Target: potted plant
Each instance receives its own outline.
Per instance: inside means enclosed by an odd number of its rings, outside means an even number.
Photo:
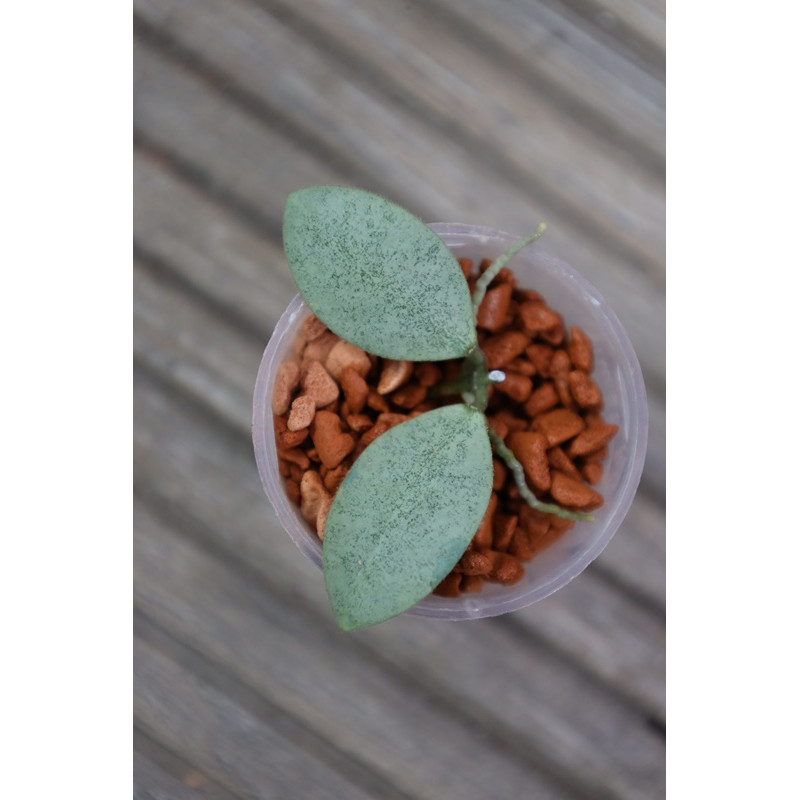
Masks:
[[[312,187],[289,196],[284,217],[284,250],[301,295],[287,311],[267,349],[256,386],[253,427],[257,461],[264,485],[284,524],[301,549],[322,565],[334,615],[342,629],[364,628],[406,611],[450,618],[466,618],[502,612],[536,600],[567,582],[603,549],[630,505],[642,468],[646,419],[641,373],[624,331],[593,289],[567,267],[566,285],[582,301],[580,320],[588,319],[601,346],[603,370],[624,368],[628,386],[616,387],[605,372],[602,377],[619,422],[603,422],[605,434],[619,427],[622,444],[609,447],[611,471],[605,479],[606,505],[592,518],[600,493],[565,491],[578,485],[565,464],[550,468],[555,453],[596,431],[552,432],[557,421],[573,423],[582,412],[599,414],[598,401],[577,407],[574,395],[598,385],[579,376],[570,391],[568,380],[585,369],[563,372],[564,386],[547,380],[551,395],[562,395],[558,410],[550,406],[522,430],[506,431],[490,403],[516,393],[510,382],[516,371],[493,368],[508,363],[507,353],[495,354],[509,343],[534,349],[529,333],[551,309],[534,297],[539,286],[529,287],[520,331],[486,331],[490,307],[512,297],[510,288],[494,284],[517,255],[541,236],[543,226],[532,236],[511,243],[497,231],[478,234],[458,226],[428,226],[403,209],[372,193],[341,187]],[[522,518],[578,521],[565,545],[559,541],[536,559],[535,586],[517,572],[473,597],[431,597],[431,592],[475,569],[499,550],[476,548],[474,539],[496,497],[498,464],[504,465],[513,509],[525,506]],[[349,391],[345,381],[391,380],[436,363],[448,366],[423,393],[427,401],[403,406],[416,409],[387,422],[382,429],[372,419],[371,436],[359,440],[355,417],[355,390]],[[328,338],[326,360],[298,358],[302,330]],[[275,406],[277,420],[294,430],[274,428],[270,404],[289,371],[291,409]],[[283,442],[306,441],[294,470],[278,458]],[[313,520],[307,513],[313,487],[322,487],[320,472],[335,491],[320,490]],[[561,488],[538,482],[535,470],[540,461]],[[378,412],[388,393],[366,386]],[[521,349],[510,361],[517,370],[525,357]],[[535,378],[522,387],[528,405]],[[320,545],[307,523],[314,521],[322,540]],[[280,479],[280,469],[303,479]],[[470,275],[466,263],[484,268]],[[480,245],[496,248],[485,258]],[[573,507],[551,502],[558,495]],[[321,465],[315,472],[306,452]],[[298,486],[288,499],[286,485]],[[342,366],[347,353],[357,360]]]

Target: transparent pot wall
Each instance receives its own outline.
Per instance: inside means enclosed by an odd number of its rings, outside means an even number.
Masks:
[[[520,287],[538,290],[552,308],[564,316],[565,326],[578,325],[593,341],[595,362],[593,376],[604,394],[604,419],[619,426],[619,431],[610,444],[601,484],[595,487],[604,497],[604,506],[596,511],[593,523],[576,523],[570,531],[524,566],[526,576],[514,586],[485,583],[480,592],[453,598],[429,596],[405,613],[448,620],[462,620],[506,613],[535,603],[568,583],[601,553],[621,524],[631,504],[642,473],[647,438],[647,406],[641,370],[631,344],[617,317],[590,283],[568,265],[544,252],[538,243],[524,249],[510,262]],[[285,494],[278,466],[271,412],[272,385],[279,365],[292,355],[299,326],[309,313],[298,294],[284,312],[265,351],[258,374],[254,397],[253,440],[259,473],[266,492],[282,524],[299,549],[322,569],[322,545]],[[494,259],[518,238],[489,228],[453,223],[437,223],[429,226],[445,241],[458,258]]]

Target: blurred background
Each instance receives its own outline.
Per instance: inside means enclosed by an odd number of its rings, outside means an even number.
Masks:
[[[181,798],[658,798],[664,793],[664,450],[665,29],[663,0],[426,0],[134,0],[134,780],[136,797]],[[296,291],[282,253],[280,227],[286,194],[313,184],[348,184],[380,193],[429,221],[471,222],[523,235],[548,222],[543,248],[569,262],[599,288],[631,336],[645,375],[650,417],[649,449],[640,491],[625,522],[603,555],[570,585],[533,607],[499,618],[459,624],[401,617],[360,633],[342,634],[333,622],[321,578],[282,531],[259,483],[250,442],[251,396],[259,361],[275,323]]]

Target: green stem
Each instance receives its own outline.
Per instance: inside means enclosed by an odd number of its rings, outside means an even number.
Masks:
[[[566,519],[581,521],[593,521],[594,515],[577,512],[570,512],[557,505],[543,502],[536,497],[527,485],[523,468],[512,452],[505,444],[502,438],[490,425],[488,429],[490,439],[497,454],[501,456],[512,472],[521,496],[534,509]]]
[[[534,234],[515,243],[502,253],[480,277],[477,282],[473,293],[472,300],[473,315],[476,320],[479,308],[489,285],[503,267],[523,248],[539,239],[546,230],[546,224],[542,222]]]

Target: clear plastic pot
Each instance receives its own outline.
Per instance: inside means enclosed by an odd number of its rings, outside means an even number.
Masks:
[[[550,306],[563,315],[566,326],[579,325],[593,341],[595,363],[593,377],[603,391],[605,420],[619,425],[619,431],[610,444],[602,481],[596,488],[604,497],[604,505],[594,513],[594,522],[577,522],[570,531],[524,566],[525,577],[512,587],[486,583],[481,591],[450,599],[430,595],[406,612],[410,614],[454,621],[493,616],[517,610],[545,598],[574,579],[603,551],[621,524],[633,500],[643,469],[647,435],[647,408],[644,384],[638,360],[622,325],[595,288],[572,267],[546,253],[538,243],[523,249],[511,262],[519,286],[540,291]],[[277,367],[292,354],[299,326],[309,313],[298,294],[280,318],[262,359],[255,388],[252,432],[256,459],[263,486],[284,528],[300,550],[318,566],[322,568],[322,544],[303,519],[297,507],[287,498],[279,472],[270,402]],[[505,233],[468,224],[436,223],[430,226],[459,258],[494,259],[518,238]]]

